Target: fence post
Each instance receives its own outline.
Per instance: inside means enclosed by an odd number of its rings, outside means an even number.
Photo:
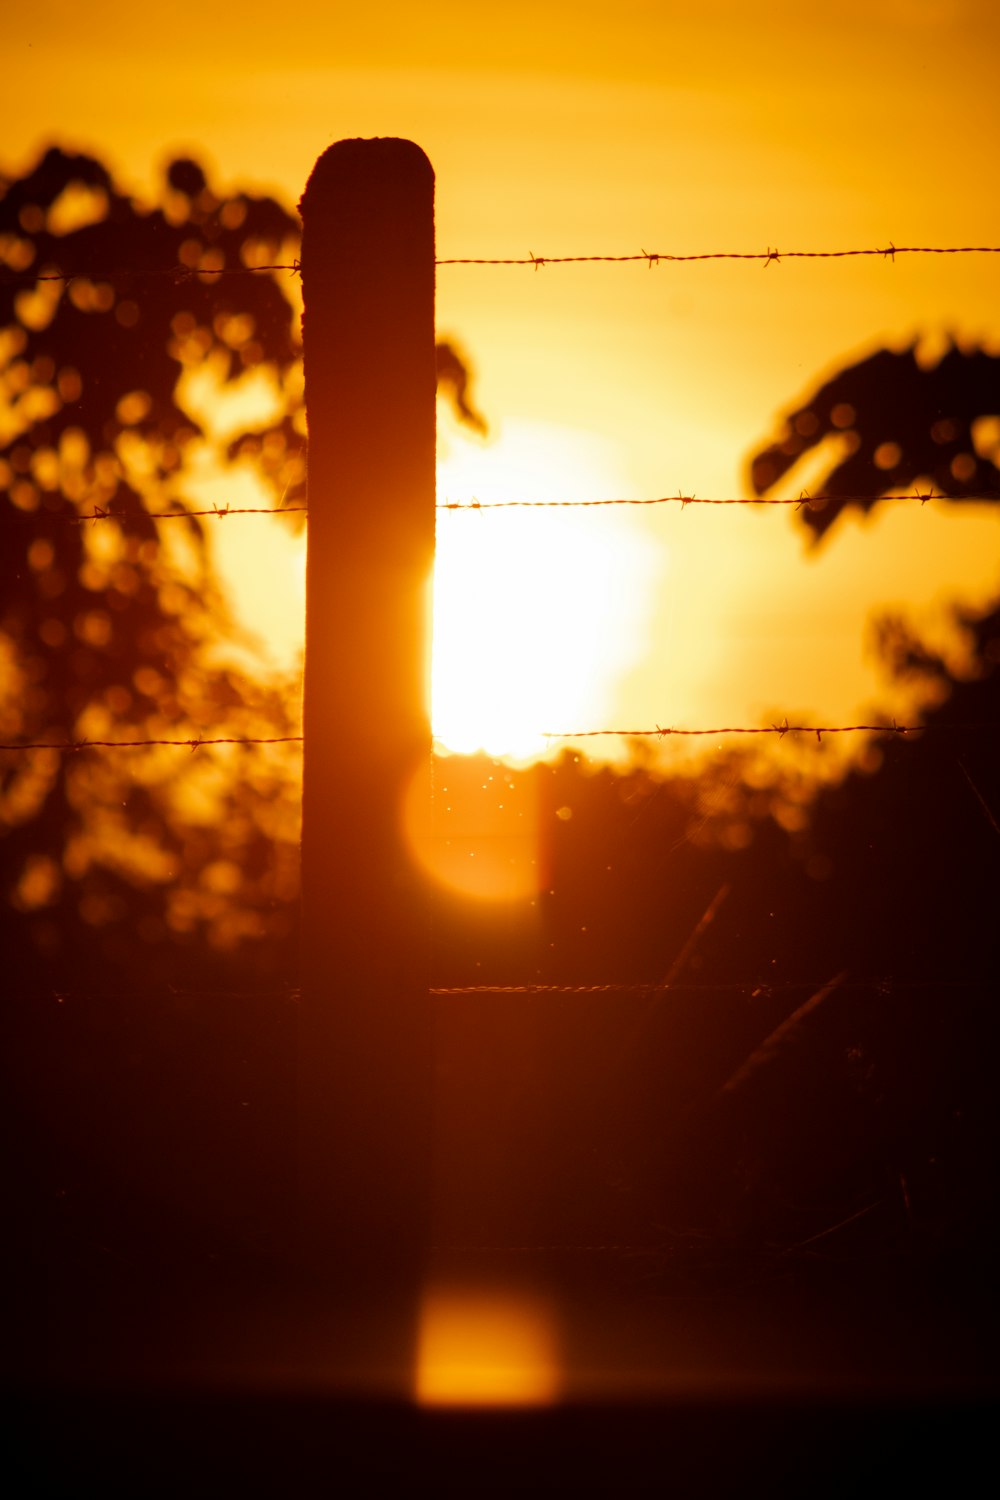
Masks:
[[[435,477],[434,175],[424,152],[406,139],[340,140],[318,158],[301,201],[304,365],[308,431],[308,539],[304,705],[299,1181],[306,1251],[314,1266],[412,1288],[422,1262],[426,1228],[430,1140],[430,1027],[424,885],[406,847],[400,813],[407,787],[429,762],[429,583],[434,551]]]

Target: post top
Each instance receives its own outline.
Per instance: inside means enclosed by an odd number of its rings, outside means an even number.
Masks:
[[[433,168],[426,154],[416,143],[404,138],[377,137],[373,138],[346,138],[333,143],[318,158],[309,177],[300,205],[301,211],[306,212],[312,197],[364,181],[371,189],[381,186],[396,188],[403,182],[412,184],[427,183],[433,191],[434,175]]]

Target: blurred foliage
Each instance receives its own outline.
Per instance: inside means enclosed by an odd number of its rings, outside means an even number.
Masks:
[[[883,348],[838,372],[788,415],[777,438],[753,454],[749,472],[754,493],[761,495],[771,490],[808,454],[826,442],[830,449],[826,471],[818,486],[827,503],[818,500],[803,506],[798,516],[818,544],[846,507],[853,505],[867,513],[885,493],[905,491],[918,484],[948,498],[1000,500],[1000,356],[979,348],[950,347],[933,363],[926,361],[915,344],[901,353]]]
[[[215,582],[200,490],[208,476],[252,477],[265,507],[302,506],[305,496],[305,434],[297,277],[260,267],[294,264],[299,247],[299,219],[273,198],[214,192],[197,162],[177,159],[167,167],[160,200],[151,206],[122,193],[100,161],[52,147],[21,179],[0,181],[0,741],[293,736],[299,728],[298,683],[258,680],[238,666],[241,637]],[[0,750],[0,828],[4,838],[0,939],[26,977],[112,982],[125,973],[167,983],[185,973],[191,955],[226,954],[231,984],[236,952],[291,972],[294,900],[298,879],[299,749],[293,745],[89,752]],[[461,419],[482,431],[485,424],[469,400],[467,368],[452,344],[438,350],[439,380]]]
[[[105,166],[53,148],[23,178],[5,183],[0,208],[0,509],[0,739],[13,742],[295,734],[297,706],[287,684],[261,684],[232,665],[237,632],[215,585],[203,522],[188,514],[198,476],[227,461],[214,425],[211,392],[266,374],[289,408],[301,386],[295,303],[276,273],[209,275],[294,257],[299,226],[273,199],[213,194],[196,162],[172,162],[158,206],[142,205],[117,190]],[[185,948],[230,951],[248,939],[287,936],[297,880],[295,757],[259,747],[90,752],[0,751],[0,810],[4,847],[0,936],[26,977],[112,979],[123,970],[167,982],[183,971]],[[270,445],[268,476],[280,485],[301,484],[303,425],[300,399],[293,433],[278,459]],[[86,525],[80,519],[97,511],[113,518]],[[183,519],[158,521],[152,511],[177,512]],[[198,376],[210,394],[195,400]]]

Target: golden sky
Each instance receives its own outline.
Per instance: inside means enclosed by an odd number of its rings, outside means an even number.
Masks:
[[[1,168],[18,171],[51,139],[95,151],[142,191],[170,156],[188,150],[205,160],[223,186],[256,185],[296,201],[318,153],[340,136],[407,135],[424,146],[436,169],[439,256],[838,248],[862,244],[1000,244],[994,177],[1000,139],[994,67],[1000,51],[1000,10],[984,0],[843,0],[838,5],[702,0],[698,5],[561,3],[339,5],[308,0],[287,8],[252,0],[225,10],[177,0],[167,8],[41,0],[3,19],[5,135]],[[479,369],[478,397],[497,434],[492,448],[469,446],[448,426],[442,433],[442,487],[459,500],[459,486],[571,497],[747,494],[744,459],[785,408],[840,362],[915,337],[993,338],[997,272],[992,256],[909,260],[632,266],[439,270],[439,327],[460,339]],[[884,506],[867,525],[842,520],[812,560],[789,514],[691,508],[619,513],[625,550],[642,581],[631,594],[612,572],[563,605],[592,651],[624,610],[631,633],[596,673],[587,715],[600,723],[754,723],[780,709],[842,722],[876,703],[895,709],[865,650],[867,616],[874,607],[928,608],[955,595],[983,601],[997,585],[997,508]],[[567,512],[584,531],[552,539],[551,577],[578,556],[613,552],[608,534]],[[501,529],[511,518],[480,516],[474,523]]]

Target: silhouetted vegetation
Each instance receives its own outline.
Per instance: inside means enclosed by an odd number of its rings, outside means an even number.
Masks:
[[[845,507],[854,504],[865,513],[889,490],[903,491],[921,482],[934,492],[952,499],[1000,500],[1000,357],[981,348],[964,349],[953,345],[933,363],[921,358],[916,344],[901,352],[883,349],[838,372],[789,415],[779,437],[752,457],[751,480],[756,494],[768,492],[806,455],[823,443],[833,444],[833,454],[820,488],[828,503],[804,506],[799,516],[819,543]]]
[[[299,728],[298,683],[261,679],[239,665],[241,638],[215,580],[208,523],[194,514],[206,477],[255,478],[261,506],[302,506],[305,496],[305,437],[297,279],[256,267],[293,264],[299,247],[299,219],[271,197],[214,192],[197,162],[177,159],[167,167],[160,201],[145,205],[120,190],[100,161],[52,147],[24,177],[0,185],[0,741],[12,742],[293,736]],[[294,916],[298,879],[299,753],[295,746],[206,746],[194,753],[153,747],[116,753],[0,750],[0,828],[4,841],[0,939],[23,982],[110,984],[227,976],[250,964],[258,979],[294,968]],[[461,418],[482,430],[485,424],[469,401],[467,369],[453,345],[441,344],[440,380]]]
[[[266,370],[278,393],[294,392],[299,357],[295,305],[274,275],[199,275],[200,268],[238,270],[295,252],[297,221],[271,198],[214,195],[196,163],[176,160],[167,169],[162,203],[144,206],[120,192],[100,162],[53,148],[0,198],[0,243],[7,272],[0,280],[3,363],[0,625],[3,740],[46,741],[295,733],[296,704],[283,685],[264,685],[233,666],[234,627],[215,583],[204,523],[188,515],[199,471],[227,462],[213,419],[223,386]],[[128,973],[164,983],[183,971],[185,947],[226,950],[285,926],[296,887],[296,819],[286,791],[295,770],[251,748],[190,754],[153,749],[118,753],[0,752],[5,855],[0,935],[24,977],[106,984]],[[302,485],[302,414],[296,436],[270,464],[267,477],[283,485]],[[200,399],[189,394],[197,376],[208,384]],[[152,511],[178,512],[179,520],[154,521]],[[96,511],[114,518],[84,525]]]

